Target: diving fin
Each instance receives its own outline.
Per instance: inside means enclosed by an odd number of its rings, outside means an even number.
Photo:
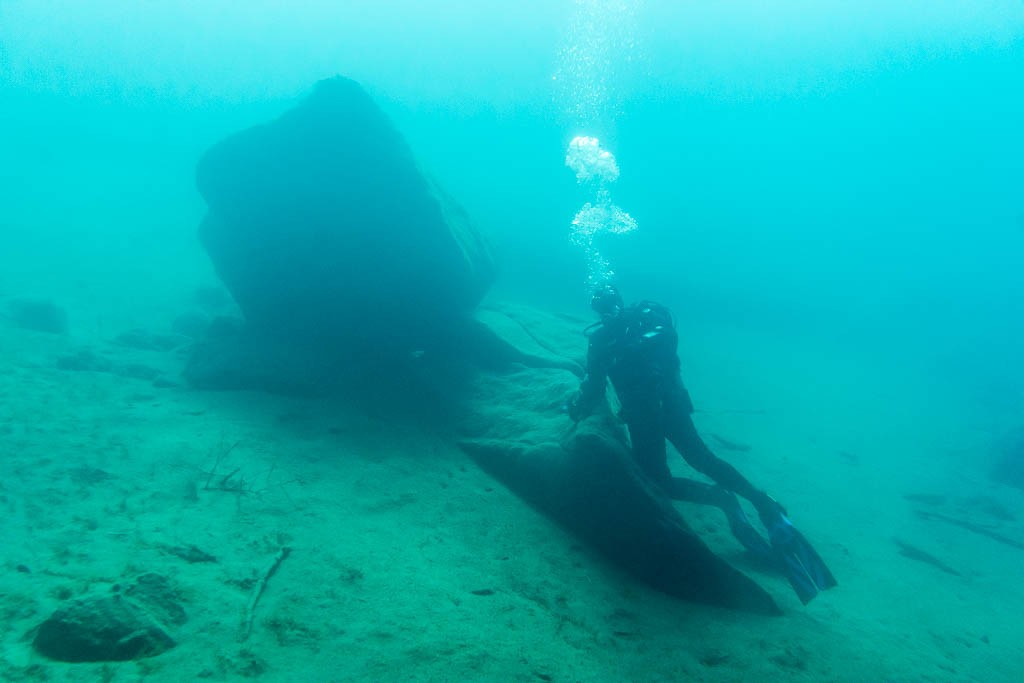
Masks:
[[[803,604],[807,604],[820,592],[839,585],[833,575],[819,555],[801,533],[796,529],[785,515],[779,512],[775,520],[766,525],[771,543],[773,556]]]

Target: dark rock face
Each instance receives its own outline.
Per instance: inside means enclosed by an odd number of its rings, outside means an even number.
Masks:
[[[33,647],[44,656],[60,661],[73,662],[123,661],[155,656],[175,646],[172,638],[138,606],[118,596],[71,601],[66,607],[58,610],[39,626],[33,641]]]
[[[279,337],[302,346],[320,348],[378,348],[388,346],[407,351],[420,347],[420,339],[446,327],[444,322],[464,314],[477,304],[495,277],[490,252],[462,210],[420,172],[403,138],[357,83],[340,77],[319,82],[310,97],[275,121],[240,132],[211,147],[199,163],[196,182],[210,209],[200,228],[200,239],[254,333]]]
[[[466,441],[461,445],[486,470],[538,508],[593,545],[609,559],[658,590],[686,600],[729,607],[769,615],[781,613],[772,597],[746,576],[715,555],[682,518],[669,501],[645,477],[607,415],[591,417],[561,443],[526,447],[505,442]]]

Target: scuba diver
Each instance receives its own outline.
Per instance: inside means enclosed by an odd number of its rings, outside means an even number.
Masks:
[[[633,455],[642,470],[672,499],[716,506],[725,512],[731,531],[748,551],[782,570],[805,606],[820,591],[838,584],[818,554],[790,522],[785,509],[765,492],[754,487],[737,469],[714,454],[699,435],[692,420],[693,404],[680,376],[680,363],[677,353],[678,338],[670,311],[658,303],[643,301],[627,307],[616,288],[606,284],[595,291],[590,306],[602,319],[584,331],[589,337],[586,372],[578,391],[568,404],[568,413],[578,423],[605,400],[607,379],[611,381],[621,405],[620,415],[628,427]],[[716,482],[712,485],[682,477],[673,477],[667,465],[666,439],[672,443],[690,466]],[[768,533],[770,543],[751,525],[736,495],[751,501]]]

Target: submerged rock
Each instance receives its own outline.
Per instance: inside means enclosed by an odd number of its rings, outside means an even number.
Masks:
[[[304,349],[340,353],[353,348],[409,352],[477,304],[493,280],[494,270],[489,250],[463,210],[421,172],[401,135],[357,83],[340,77],[321,81],[307,99],[273,122],[245,130],[214,145],[198,163],[197,184],[210,209],[200,228],[200,238],[218,273],[245,316],[249,333],[277,337]]]
[[[124,661],[155,656],[173,647],[175,643],[168,633],[139,606],[118,596],[74,600],[58,610],[40,625],[33,640],[33,648],[48,658],[66,662]]]
[[[7,308],[8,317],[16,325],[24,329],[55,334],[64,334],[68,332],[68,320],[67,315],[63,308],[51,301],[42,299],[16,299],[9,302]]]

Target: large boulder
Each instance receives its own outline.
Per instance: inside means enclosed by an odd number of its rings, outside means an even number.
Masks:
[[[275,121],[234,134],[210,148],[198,164],[197,184],[209,208],[200,228],[200,238],[219,275],[239,305],[252,334],[281,338],[293,348],[414,350],[451,320],[463,316],[478,303],[495,277],[490,251],[464,211],[419,169],[405,140],[361,87],[353,81],[338,77],[319,82],[310,96]]]
[[[67,662],[88,662],[121,661],[153,657],[175,646],[175,642],[159,623],[140,606],[118,595],[72,600],[40,624],[31,643],[38,652],[51,659]]]

